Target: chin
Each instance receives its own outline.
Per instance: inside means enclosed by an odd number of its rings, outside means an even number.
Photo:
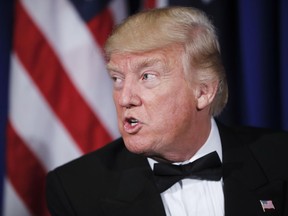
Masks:
[[[140,143],[136,141],[130,140],[125,140],[125,137],[124,139],[124,143],[127,149],[131,152],[137,154],[142,154],[140,155],[146,154],[147,146],[144,146],[143,143]]]
[[[126,148],[131,152],[137,154],[144,154],[145,151],[141,148],[139,148],[139,147],[134,145],[130,145],[125,143]]]

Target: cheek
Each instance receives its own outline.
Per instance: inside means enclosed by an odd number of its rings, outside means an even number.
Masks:
[[[119,94],[115,93],[113,93],[113,98],[114,104],[116,108],[117,113],[119,113],[119,112],[121,108],[119,104]]]
[[[119,93],[118,92],[114,90],[113,93],[113,100],[116,107],[118,104]]]
[[[152,109],[153,114],[152,118],[158,122],[158,127],[162,127],[167,129],[167,127],[172,126],[177,127],[178,123],[184,121],[191,113],[193,108],[191,103],[188,101],[184,101],[178,98],[173,96],[168,96],[170,97],[167,97],[163,100],[158,100],[154,105]]]
[[[157,119],[158,125],[160,127],[167,128],[174,127],[178,127],[188,120],[187,118],[193,118],[193,112],[196,108],[195,102],[194,102],[191,94],[189,94],[178,92],[180,93],[174,94],[170,94],[169,96],[165,96],[164,95],[163,100],[159,99],[157,101],[154,105],[153,108],[153,112],[156,113],[157,117],[153,119]]]
[[[117,122],[119,131],[122,132],[123,128],[122,127],[123,111],[123,109],[119,104],[118,99],[119,101],[118,97],[119,97],[118,95],[114,93],[113,96],[114,104],[116,109],[117,117],[118,122],[117,120]]]

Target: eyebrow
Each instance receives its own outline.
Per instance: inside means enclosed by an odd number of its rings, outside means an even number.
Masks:
[[[139,64],[137,61],[135,64],[134,69],[138,70],[137,71],[142,69],[145,68],[150,67],[154,65],[158,64],[162,62],[160,58],[156,58],[152,57],[153,58],[147,58],[143,60],[139,60]],[[106,68],[107,68],[108,71],[119,71],[119,67],[118,69],[117,65],[114,65],[110,63],[108,63]]]
[[[159,64],[161,64],[161,59],[157,58],[149,58],[147,59],[146,59],[138,64],[136,69],[140,70],[141,69],[153,66]]]
[[[118,71],[117,66],[118,65],[114,65],[110,63],[108,63],[106,67],[107,70],[110,71]]]

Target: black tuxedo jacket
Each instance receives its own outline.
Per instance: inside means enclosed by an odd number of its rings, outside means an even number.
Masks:
[[[99,150],[84,156],[56,169],[47,175],[47,201],[49,210],[53,216],[153,216],[164,216],[165,212],[160,195],[153,181],[153,174],[146,158],[129,152],[125,147],[121,138]],[[276,133],[261,129],[246,128],[232,129],[218,124],[223,150],[223,171],[225,206],[225,216],[232,216],[288,216],[288,133]],[[263,210],[260,200],[272,200],[275,209]]]

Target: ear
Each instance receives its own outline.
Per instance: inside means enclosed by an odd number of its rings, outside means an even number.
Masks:
[[[208,106],[208,105],[212,103],[212,102],[215,97],[217,91],[218,83],[217,81],[211,81],[209,82],[203,82],[198,84],[196,90],[196,95],[197,109],[201,110]]]

